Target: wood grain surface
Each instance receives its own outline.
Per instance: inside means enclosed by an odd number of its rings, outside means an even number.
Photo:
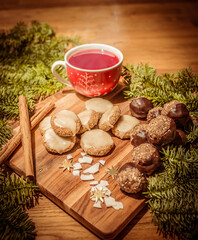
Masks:
[[[60,0],[54,1],[46,1],[46,5],[42,5],[42,1],[32,1],[9,0],[1,2],[0,15],[0,29],[9,29],[14,26],[17,22],[23,21],[27,23],[33,20],[37,20],[47,22],[54,28],[58,35],[73,36],[80,36],[84,43],[98,42],[112,45],[120,49],[124,55],[124,64],[128,63],[135,64],[142,62],[148,63],[156,68],[159,73],[166,72],[175,72],[190,65],[194,71],[198,74],[198,18],[197,13],[198,5],[197,1],[156,1],[144,1],[140,3],[136,1],[130,1],[118,4],[114,1],[106,3],[102,1],[96,5],[90,3],[69,5]],[[39,203],[39,205],[29,211],[30,216],[36,224],[37,234],[37,239],[98,239],[98,237],[88,230],[44,196]],[[124,229],[115,239],[157,240],[162,238],[157,232],[157,228],[153,225],[149,211],[145,207]],[[62,91],[49,98],[54,101],[66,96],[67,91]]]

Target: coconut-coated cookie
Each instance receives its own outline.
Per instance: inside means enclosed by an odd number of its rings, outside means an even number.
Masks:
[[[114,127],[112,128],[112,132],[113,134],[121,139],[129,139],[130,137],[131,132],[136,125],[140,123],[140,121],[136,118],[129,115],[122,115],[116,123]]]
[[[93,129],[82,134],[81,137],[80,144],[82,148],[87,154],[95,156],[103,156],[107,154],[113,147],[114,146],[114,142],[111,136],[106,132],[100,129]]]
[[[136,193],[141,191],[145,189],[146,185],[146,180],[143,174],[137,169],[133,163],[129,162],[127,163],[125,163],[119,170],[117,177],[117,182],[121,190],[122,190],[128,193]]]
[[[51,118],[51,125],[55,132],[60,136],[64,137],[68,137],[75,136],[79,131],[81,126],[81,122],[79,118],[74,112],[67,110],[61,110],[61,111],[54,113]]]
[[[109,131],[112,127],[113,128],[115,124],[118,120],[121,114],[121,110],[120,110],[119,106],[115,106],[105,112],[102,116],[99,122],[99,128],[105,131]]]
[[[67,152],[73,148],[76,142],[76,136],[70,137],[62,137],[58,136],[52,128],[48,128],[44,133],[43,137],[43,141],[44,145],[49,152],[61,154]]]
[[[86,110],[78,114],[78,116],[81,122],[81,127],[78,133],[79,134],[81,134],[85,132],[86,131],[90,130],[95,126],[97,125],[99,119],[99,115],[96,111],[92,110]]]
[[[103,113],[112,108],[113,106],[113,104],[109,101],[105,99],[101,98],[92,98],[90,99],[85,102],[85,106],[87,110],[93,110],[100,114],[98,115],[101,117]]]
[[[50,128],[51,128],[51,116],[49,116],[45,117],[41,122],[40,121],[39,128],[41,135],[44,135],[45,131]]]

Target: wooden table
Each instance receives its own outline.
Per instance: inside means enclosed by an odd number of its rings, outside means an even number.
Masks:
[[[196,1],[154,1],[145,0],[140,3],[137,1],[117,1],[117,4],[110,0],[82,1],[75,0],[74,2],[57,0],[47,1],[29,0],[31,1],[19,0],[8,0],[3,2],[0,7],[0,29],[9,29],[14,26],[17,22],[22,21],[27,23],[33,20],[43,21],[48,23],[54,28],[58,35],[73,36],[80,36],[83,43],[91,43],[95,42],[109,44],[118,48],[124,53],[124,64],[129,63],[134,64],[141,63],[148,63],[156,68],[159,73],[166,72],[175,72],[190,65],[194,71],[198,74],[198,18],[197,14],[198,4]],[[29,211],[30,216],[36,224],[37,235],[37,239],[42,240],[47,239],[51,240],[60,239],[97,239],[99,238],[88,230],[44,196],[39,200],[39,205]],[[116,239],[121,239],[140,240],[144,239],[151,240],[158,240],[163,238],[157,234],[157,228],[152,224],[150,214],[146,206],[119,235]],[[61,92],[52,97],[55,100],[60,98],[63,93]]]

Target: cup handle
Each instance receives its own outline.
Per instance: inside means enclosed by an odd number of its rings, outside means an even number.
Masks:
[[[66,64],[64,61],[59,60],[59,61],[54,62],[51,68],[52,73],[56,79],[63,83],[64,84],[70,87],[72,87],[71,83],[62,78],[56,71],[56,67],[59,66],[63,66],[65,69],[67,73],[67,69]]]

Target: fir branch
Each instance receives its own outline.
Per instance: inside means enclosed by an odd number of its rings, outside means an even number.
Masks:
[[[25,211],[26,208],[32,207],[36,205],[40,196],[38,187],[31,183],[26,182],[23,177],[19,178],[14,175],[13,179],[8,173],[6,176],[0,168],[0,223],[1,221],[0,228],[0,239],[19,239],[17,240],[26,239],[34,239],[36,235],[35,230],[35,226],[34,224]]]
[[[1,151],[1,146],[7,142],[7,140],[9,140],[12,136],[12,131],[11,126],[6,119],[0,119],[0,149]]]
[[[162,105],[174,99],[185,104],[192,115],[196,118],[198,118],[198,95],[197,91],[198,85],[198,76],[193,73],[191,68],[182,70],[177,73],[173,74],[167,73],[161,75],[157,74],[154,68],[150,67],[146,64],[140,64],[135,66],[131,65],[127,65],[126,67],[123,67],[123,71],[122,75],[125,83],[127,87],[123,93],[126,98],[136,97],[140,96],[144,96],[151,100],[154,105]]]
[[[2,210],[2,205],[0,205],[0,223],[1,221],[0,228],[0,239],[5,240],[10,240],[35,239],[36,234],[35,229],[35,225],[29,217],[29,215],[19,207],[3,208]]]

